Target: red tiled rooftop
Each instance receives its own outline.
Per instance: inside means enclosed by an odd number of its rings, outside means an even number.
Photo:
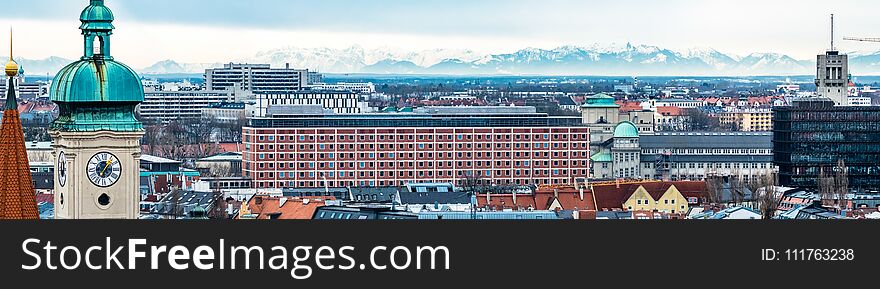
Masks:
[[[336,199],[332,196],[314,197],[281,197],[255,196],[250,199],[247,205],[251,213],[256,215],[256,219],[269,219],[272,214],[280,214],[277,219],[311,219],[318,208],[324,206],[326,201]],[[282,199],[285,200],[282,205]]]
[[[596,200],[596,205],[599,210],[604,210],[619,209],[623,207],[623,203],[641,186],[650,194],[653,199],[659,199],[673,184],[685,198],[697,197],[698,198],[705,198],[706,194],[706,187],[705,182],[691,181],[673,181],[669,182],[653,181],[643,182],[623,183],[619,185],[613,184],[606,184],[593,186],[593,190]]]

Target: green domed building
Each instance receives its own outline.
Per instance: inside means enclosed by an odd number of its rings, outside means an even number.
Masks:
[[[113,59],[110,48],[110,37],[113,33],[114,27],[112,23],[114,19],[113,13],[104,4],[104,0],[91,0],[89,6],[84,9],[80,15],[81,24],[80,28],[84,37],[84,53],[80,60],[70,64],[60,70],[54,79],[50,88],[50,99],[59,106],[60,114],[52,126],[52,130],[81,131],[96,131],[100,130],[123,131],[139,131],[143,129],[142,125],[135,117],[135,106],[144,100],[144,91],[139,76],[129,67]]]
[[[104,0],[91,0],[88,5],[80,14],[81,27],[83,38],[83,57],[61,69],[55,77],[50,88],[50,99],[59,106],[59,117],[51,124],[50,131],[53,138],[56,160],[55,204],[56,218],[63,219],[135,219],[139,217],[139,175],[140,141],[143,134],[143,126],[135,115],[135,107],[144,100],[144,91],[139,76],[129,67],[115,60],[111,53],[110,38],[115,28],[112,23],[114,19],[112,11],[104,5]]]

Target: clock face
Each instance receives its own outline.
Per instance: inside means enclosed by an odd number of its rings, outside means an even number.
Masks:
[[[119,179],[121,175],[121,165],[118,158],[114,155],[108,152],[100,152],[91,157],[87,165],[87,170],[90,181],[95,185],[99,187],[109,187],[115,184]]]
[[[66,185],[67,175],[67,162],[66,157],[63,151],[59,154],[57,161],[57,168],[56,168],[58,175],[58,181],[60,186],[63,187]]]

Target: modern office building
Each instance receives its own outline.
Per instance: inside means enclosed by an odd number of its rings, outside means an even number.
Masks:
[[[255,113],[257,117],[262,117],[266,116],[268,108],[272,106],[299,105],[319,105],[326,109],[332,110],[336,113],[343,114],[361,113],[367,111],[369,107],[367,102],[361,100],[358,94],[354,92],[346,90],[338,91],[304,90],[281,93],[263,93],[255,95],[256,105]]]
[[[167,123],[172,121],[189,120],[196,120],[201,118],[203,113],[203,109],[217,103],[232,103],[244,101],[247,97],[248,92],[236,89],[231,90],[203,90],[181,91],[154,91],[145,93],[145,101],[139,105],[137,109],[142,121],[153,123]]]
[[[773,138],[774,161],[780,170],[779,178],[782,186],[817,188],[817,180],[823,170],[833,171],[838,165],[839,161],[843,161],[851,188],[880,188],[880,132],[880,106],[835,106],[835,102],[827,99],[815,98],[794,101],[790,107],[775,107]]]
[[[436,182],[517,185],[540,184],[566,184],[589,176],[589,132],[578,117],[560,117],[539,113],[532,107],[422,107],[410,112],[355,114],[337,114],[322,108],[280,107],[286,109],[271,109],[267,117],[254,118],[243,130],[245,148],[244,155],[244,175],[253,179],[257,188],[364,187],[401,186],[411,182]]]
[[[309,73],[308,70],[298,69],[290,69],[289,64],[284,68],[271,68],[269,64],[237,64],[232,63],[225,64],[223,68],[207,69],[204,76],[207,90],[230,90],[237,86],[245,90],[252,91],[255,93],[281,93],[301,90],[308,86]]]

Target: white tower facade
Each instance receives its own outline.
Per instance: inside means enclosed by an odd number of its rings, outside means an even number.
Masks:
[[[841,54],[837,51],[829,50],[823,55],[817,55],[817,76],[816,81],[818,97],[826,97],[834,101],[835,105],[842,106],[848,105],[848,87],[849,82],[848,61],[848,56],[845,54]]]

